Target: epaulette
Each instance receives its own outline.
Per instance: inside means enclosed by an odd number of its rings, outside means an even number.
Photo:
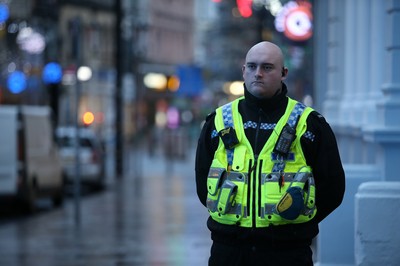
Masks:
[[[326,122],[326,121],[323,115],[322,115],[316,111],[315,110],[310,113],[315,116],[320,122]]]
[[[209,113],[206,118],[206,121],[209,121],[214,115],[215,117],[216,112],[214,110],[213,112]]]

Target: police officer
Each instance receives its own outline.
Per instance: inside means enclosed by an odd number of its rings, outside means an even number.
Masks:
[[[282,50],[276,45],[269,42],[259,42],[248,51],[242,70],[244,81],[244,96],[220,107],[207,117],[198,141],[195,166],[197,193],[202,204],[207,208],[210,216],[207,222],[213,242],[208,265],[313,265],[311,245],[313,239],[318,233],[318,224],[342,203],[345,187],[345,177],[334,134],[329,125],[320,114],[287,96],[287,88],[283,81],[287,78],[288,70],[284,65]]]

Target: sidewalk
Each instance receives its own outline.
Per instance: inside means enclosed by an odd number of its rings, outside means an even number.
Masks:
[[[166,161],[159,155],[150,158],[144,150],[130,153],[128,174],[122,179],[114,181],[105,192],[82,198],[80,211],[81,221],[79,227],[75,222],[75,207],[73,199],[68,199],[63,207],[8,224],[0,225],[0,265],[15,266],[72,266],[145,265],[198,266],[207,265],[211,240],[206,226],[207,212],[199,202],[195,191],[194,168],[194,150],[187,154],[191,156],[183,161]]]

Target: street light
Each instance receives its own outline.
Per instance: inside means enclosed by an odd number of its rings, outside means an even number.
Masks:
[[[79,120],[80,122],[79,115],[80,94],[81,92],[81,83],[90,80],[92,76],[92,71],[90,67],[86,66],[82,66],[77,69],[76,75],[78,81],[76,84],[76,100],[75,98],[76,103],[75,123],[75,174],[74,185],[75,217],[75,221],[78,226],[80,223],[80,183],[81,179],[80,174],[80,162],[79,158],[80,148],[80,139]]]
[[[90,67],[86,66],[82,66],[78,68],[77,73],[77,77],[80,82],[84,82],[90,80],[92,76],[92,71]]]

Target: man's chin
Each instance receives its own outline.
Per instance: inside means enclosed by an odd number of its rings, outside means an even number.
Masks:
[[[249,92],[254,96],[258,98],[265,98],[267,97],[265,92],[263,88],[257,87],[252,87],[252,88]]]

